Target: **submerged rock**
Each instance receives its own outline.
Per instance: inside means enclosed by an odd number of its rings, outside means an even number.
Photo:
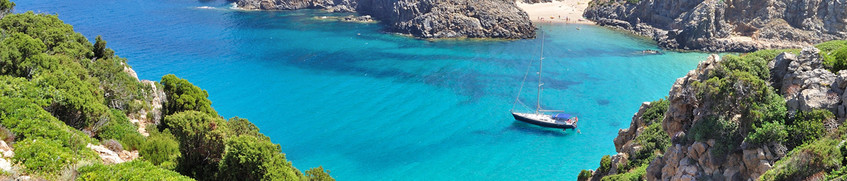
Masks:
[[[444,1],[428,0],[282,0],[237,0],[237,6],[244,9],[261,10],[322,9],[333,12],[356,12],[364,15],[368,15],[386,24],[389,31],[411,35],[422,38],[501,38],[514,39],[535,37],[535,28],[532,24],[526,12],[517,7],[514,0],[488,0],[484,1],[470,0],[448,0]]]

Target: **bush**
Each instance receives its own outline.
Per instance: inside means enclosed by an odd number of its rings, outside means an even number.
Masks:
[[[129,121],[125,114],[121,110],[112,109],[111,114],[111,120],[107,122],[105,126],[99,130],[98,137],[102,139],[114,139],[119,140],[123,147],[129,150],[137,150],[144,142],[144,138],[137,130],[137,126]]]
[[[809,143],[794,149],[784,158],[781,159],[774,164],[773,168],[764,173],[760,178],[762,180],[802,180],[818,172],[830,170],[840,167],[844,158],[838,146],[840,141],[827,138],[823,138]]]
[[[762,124],[762,127],[757,128],[755,126],[753,132],[747,135],[746,140],[753,144],[761,145],[765,145],[771,143],[782,143],[786,141],[789,135],[784,125],[779,123],[769,122]]]
[[[15,5],[15,3],[11,2],[8,0],[0,0],[0,18],[1,18],[6,14],[11,13],[11,11]]]
[[[211,101],[207,99],[208,93],[184,79],[179,78],[172,74],[170,74],[163,76],[161,83],[164,87],[164,91],[166,95],[167,100],[163,106],[163,116],[169,115],[184,111],[193,110],[213,115],[217,115],[216,111],[211,106]]]
[[[100,181],[123,180],[174,180],[183,181],[181,180],[189,181],[194,179],[192,179],[175,172],[157,167],[146,161],[139,161],[132,161],[108,166],[100,164],[96,164],[80,168],[78,180],[85,181]]]
[[[825,135],[826,133],[826,129],[823,123],[826,120],[830,119],[834,119],[835,116],[830,112],[826,110],[816,109],[809,112],[805,112],[799,111],[798,112],[794,119],[790,120],[788,128],[788,134],[793,136],[789,138],[787,146],[791,148],[813,141]]]
[[[834,40],[821,43],[815,46],[817,48],[820,50],[820,54],[823,59],[823,63],[828,69],[834,73],[836,73],[841,70],[847,69],[847,40]]]
[[[847,69],[847,46],[845,46],[828,53],[824,54],[822,53],[823,60],[823,64],[831,71],[835,73],[839,72],[838,71]]]
[[[0,70],[0,74],[5,75],[10,75],[18,77],[22,77],[31,78],[33,69],[40,67],[38,61],[36,61],[30,57],[40,54],[46,50],[46,48],[42,41],[35,39],[24,33],[12,33],[9,37],[4,39],[0,45]]]
[[[154,131],[150,132],[150,136],[147,138],[147,142],[139,149],[139,153],[144,159],[157,166],[168,169],[174,169],[176,166],[177,160],[180,156],[179,148],[179,144],[168,130],[166,130],[160,133]]]
[[[642,148],[629,158],[629,168],[634,168],[643,164],[647,164],[656,156],[656,152],[660,153],[665,151],[671,144],[670,138],[667,134],[662,128],[662,124],[651,124],[645,129],[634,139],[637,144],[642,146]]]
[[[20,140],[29,138],[36,139],[44,138],[58,141],[64,147],[70,148],[72,150],[90,150],[84,147],[89,143],[95,142],[85,134],[66,125],[52,116],[43,109],[28,99],[20,98],[11,98],[0,95],[0,116],[0,124],[6,127],[16,134],[16,139]]]
[[[586,181],[591,177],[592,173],[590,170],[581,170],[578,176],[577,180],[580,181]]]
[[[847,40],[834,40],[825,42],[815,45],[815,47],[819,49],[819,51],[820,49],[822,54],[828,53],[843,47],[847,47]]]
[[[688,134],[688,140],[695,141],[704,142],[710,139],[715,139],[715,144],[711,150],[714,158],[724,158],[725,155],[735,150],[740,144],[743,138],[740,134],[738,128],[738,124],[734,122],[716,118],[714,117],[707,117],[702,119],[693,125]]]
[[[646,174],[646,170],[647,166],[643,164],[643,166],[638,167],[633,170],[629,172],[621,173],[613,175],[606,176],[601,179],[603,181],[638,181],[643,180],[644,175]]]
[[[667,110],[669,105],[669,101],[664,99],[659,99],[659,100],[651,102],[650,107],[642,114],[641,119],[641,120],[645,121],[645,125],[650,125],[657,122],[661,122],[664,117],[664,114]]]
[[[229,119],[227,123],[228,127],[230,131],[229,135],[233,136],[237,136],[244,135],[254,136],[261,139],[270,140],[268,137],[261,133],[259,131],[258,127],[257,127],[246,119],[237,117],[232,117],[234,118]]]
[[[309,181],[333,181],[336,180],[329,175],[330,170],[325,170],[320,166],[316,168],[312,168],[306,171],[305,174]]]
[[[222,162],[219,174],[221,180],[295,180],[300,179],[295,168],[285,158],[281,151],[279,145],[274,144],[267,140],[262,140],[252,136],[239,136],[231,139],[227,142],[227,147],[226,154]],[[325,175],[328,177],[328,173],[324,173],[322,168],[319,173],[314,173],[316,179]],[[310,181],[314,177],[309,177]]]
[[[76,163],[77,159],[72,151],[57,141],[43,138],[41,139],[27,139],[19,141],[14,145],[15,151],[13,159],[14,161],[23,165],[26,173],[49,177],[54,176],[60,171],[71,164]]]
[[[610,171],[611,167],[611,157],[608,155],[604,155],[601,159],[600,166],[597,171],[601,173],[607,173]]]
[[[183,174],[199,180],[206,180],[215,178],[215,174],[218,168],[218,163],[221,159],[224,153],[226,133],[226,122],[221,118],[197,111],[185,111],[168,116],[162,121],[166,129],[169,129],[179,143],[181,155],[178,160],[177,171]]]

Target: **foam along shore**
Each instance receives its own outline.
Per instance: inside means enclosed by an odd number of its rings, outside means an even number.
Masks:
[[[533,22],[556,23],[565,23],[588,24],[593,24],[595,23],[583,17],[583,11],[587,8],[589,0],[554,0],[550,2],[530,4],[521,2],[517,2],[517,6],[527,12],[530,18]]]

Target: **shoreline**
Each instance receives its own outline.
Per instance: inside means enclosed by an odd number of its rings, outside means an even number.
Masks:
[[[527,13],[530,19],[534,23],[570,24],[574,24],[597,25],[593,22],[582,16],[590,0],[566,0],[562,1],[556,0],[552,2],[529,4],[521,2],[517,2],[516,5]]]

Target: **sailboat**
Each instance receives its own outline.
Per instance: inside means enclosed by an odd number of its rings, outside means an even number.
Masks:
[[[510,112],[516,120],[540,126],[554,128],[559,128],[564,130],[569,129],[576,129],[577,127],[578,118],[569,114],[563,113],[565,111],[557,110],[546,110],[541,108],[541,95],[543,88],[542,77],[543,53],[544,37],[542,32],[541,55],[539,60],[538,77],[537,100],[534,112],[514,112],[514,106]],[[515,105],[520,102],[520,95],[523,88],[523,81],[519,91],[518,96],[515,100]],[[524,81],[527,79],[525,74]],[[546,114],[548,113],[557,113],[555,114]],[[528,75],[529,70],[527,70]]]

